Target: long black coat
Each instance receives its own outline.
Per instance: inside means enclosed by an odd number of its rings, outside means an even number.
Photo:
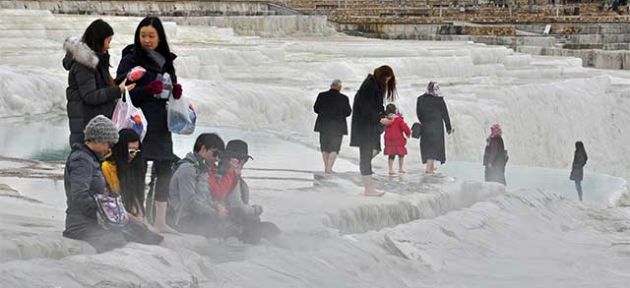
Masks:
[[[81,42],[69,39],[65,42],[64,47],[67,53],[62,62],[64,68],[68,71],[68,86],[66,90],[67,106],[67,112],[69,120],[70,136],[70,145],[83,142],[83,131],[86,124],[94,117],[98,115],[102,115],[111,118],[117,100],[121,95],[119,88],[111,83],[111,77],[109,73],[109,54],[97,54]]]
[[[574,153],[574,157],[572,165],[572,169],[570,175],[570,180],[575,181],[582,181],[583,179],[583,168],[586,164],[588,158],[586,152],[583,150],[576,150]]]
[[[365,146],[371,146],[373,149],[380,150],[380,132],[379,130],[380,120],[385,114],[383,105],[384,97],[384,91],[377,83],[373,75],[369,74],[360,87],[355,96],[353,103],[352,112],[350,146],[356,147]]]
[[[314,105],[314,112],[318,114],[315,125],[314,131],[330,135],[347,135],[347,126],[346,117],[350,116],[352,111],[350,106],[348,97],[336,90],[332,89],[328,91],[320,93],[319,94]]]
[[[505,167],[507,162],[509,158],[506,151],[504,147],[504,142],[501,136],[496,136],[498,137],[489,138],[486,145],[484,154],[483,163],[485,167],[485,181],[490,182],[496,182],[506,184],[505,173]],[[492,149],[493,145],[497,148]]]
[[[443,97],[436,97],[426,93],[418,97],[416,111],[418,119],[422,125],[420,143],[422,162],[426,163],[427,159],[433,159],[445,163],[446,159],[444,135],[444,124],[447,131],[451,131],[451,124],[447,108]]]
[[[146,72],[142,78],[136,81],[137,86],[133,90],[129,91],[133,104],[142,110],[148,122],[147,132],[142,144],[143,148],[143,157],[148,160],[164,161],[177,159],[173,152],[172,135],[167,126],[167,112],[166,107],[167,99],[159,99],[145,92],[144,86],[157,79],[158,75],[168,72],[171,78],[172,83],[178,83],[173,64],[176,55],[172,54],[166,58],[166,62],[162,68],[152,59],[151,59],[145,49],[130,45],[123,49],[122,58],[118,67],[116,79],[118,82],[122,81],[128,72],[136,66],[140,66],[146,69]]]

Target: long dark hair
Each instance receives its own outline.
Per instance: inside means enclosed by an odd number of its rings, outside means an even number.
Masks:
[[[106,22],[101,19],[97,19],[90,24],[86,29],[82,37],[82,42],[86,44],[89,48],[98,53],[104,53],[104,43],[105,39],[109,37],[114,35],[113,28]]]
[[[388,101],[395,101],[396,85],[396,79],[392,68],[386,64],[375,69],[373,75],[376,81],[381,88],[388,88],[384,92],[386,95]],[[391,79],[387,83],[386,78],[391,76]]]
[[[156,17],[146,17],[139,23],[135,32],[134,39],[134,44],[136,48],[141,48],[142,46],[140,39],[140,32],[141,28],[148,26],[155,28],[158,34],[158,45],[155,51],[161,54],[169,62],[171,59],[171,52],[169,47],[165,30],[162,23],[160,19]]]
[[[119,131],[119,141],[112,149],[112,154],[106,160],[116,163],[117,175],[119,179],[122,198],[125,207],[129,212],[140,213],[144,214],[144,201],[145,183],[146,165],[142,157],[141,152],[137,152],[133,160],[129,163],[129,151],[128,144],[132,142],[140,142],[140,138],[134,130],[130,129],[123,129]],[[143,149],[140,144],[139,149]]]
[[[575,144],[575,149],[576,147],[575,154],[581,154],[584,156],[585,160],[588,158],[587,154],[585,150],[584,145],[582,141],[576,141]]]

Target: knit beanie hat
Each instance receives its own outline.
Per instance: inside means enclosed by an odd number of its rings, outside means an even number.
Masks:
[[[119,135],[118,130],[114,125],[111,120],[106,117],[102,115],[98,115],[89,121],[84,130],[84,137],[85,141],[88,141],[102,143],[109,143],[114,144],[118,142]]]

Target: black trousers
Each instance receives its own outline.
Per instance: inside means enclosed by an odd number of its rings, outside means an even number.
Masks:
[[[372,145],[363,145],[359,147],[360,154],[359,163],[360,168],[360,172],[362,176],[372,175],[373,174],[371,162],[373,158],[374,148]]]
[[[156,177],[156,181],[154,193],[154,201],[167,202],[169,195],[169,187],[172,174],[172,169],[173,161],[168,160],[166,161],[153,161],[152,178]]]

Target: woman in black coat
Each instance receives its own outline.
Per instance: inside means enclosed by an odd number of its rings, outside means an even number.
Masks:
[[[588,159],[588,157],[583,144],[580,140],[575,143],[575,149],[571,172],[570,175],[570,180],[575,181],[576,190],[577,190],[580,202],[582,198],[583,193],[581,183],[583,179],[583,169]]]
[[[451,134],[452,130],[448,110],[444,100],[439,91],[439,84],[432,80],[428,85],[426,93],[418,97],[417,102],[417,116],[422,127],[421,131],[420,144],[422,162],[426,164],[425,173],[430,174],[435,173],[434,161],[439,161],[444,164],[446,160],[444,133],[444,126],[446,126],[447,133]]]
[[[171,93],[174,98],[180,98],[182,91],[181,87],[178,83],[173,63],[176,57],[170,50],[162,23],[157,17],[147,17],[140,22],[135,32],[134,44],[126,47],[122,53],[122,58],[117,71],[117,80],[120,81],[126,77],[127,73],[137,66],[143,67],[146,71],[142,77],[136,81],[137,88],[130,92],[131,99],[134,105],[141,108],[148,122],[147,133],[142,143],[143,149],[143,156],[145,160],[153,161],[153,172],[156,179],[155,194],[155,205],[156,211],[154,228],[161,232],[175,232],[166,223],[166,216],[168,193],[172,164],[177,158],[173,153],[172,135],[167,126],[167,115],[166,104]],[[163,77],[168,73],[169,77]]]
[[[509,158],[505,149],[502,137],[502,131],[499,124],[494,124],[491,128],[491,134],[487,139],[487,143],[484,154],[483,163],[485,167],[484,175],[486,182],[497,182],[506,185],[505,174],[505,167]]]
[[[360,153],[360,172],[363,178],[364,186],[364,194],[367,196],[382,196],[384,192],[376,191],[371,176],[373,173],[371,164],[372,158],[379,153],[381,149],[380,140],[380,135],[383,130],[382,125],[390,125],[393,121],[386,118],[383,104],[385,96],[390,101],[394,101],[396,88],[396,81],[395,76],[391,67],[385,65],[375,69],[374,74],[369,74],[362,84],[354,97],[352,111],[350,146],[359,147]]]
[[[109,72],[110,63],[108,51],[114,32],[111,26],[103,20],[99,19],[92,22],[86,29],[81,39],[74,37],[67,38],[63,46],[66,54],[62,62],[63,66],[68,72],[68,87],[66,91],[67,103],[67,112],[69,120],[70,136],[70,146],[76,143],[83,143],[83,131],[86,124],[97,115],[103,115],[111,119],[116,102],[125,88],[124,82],[116,86]],[[128,89],[132,90],[135,85],[130,85]]]

